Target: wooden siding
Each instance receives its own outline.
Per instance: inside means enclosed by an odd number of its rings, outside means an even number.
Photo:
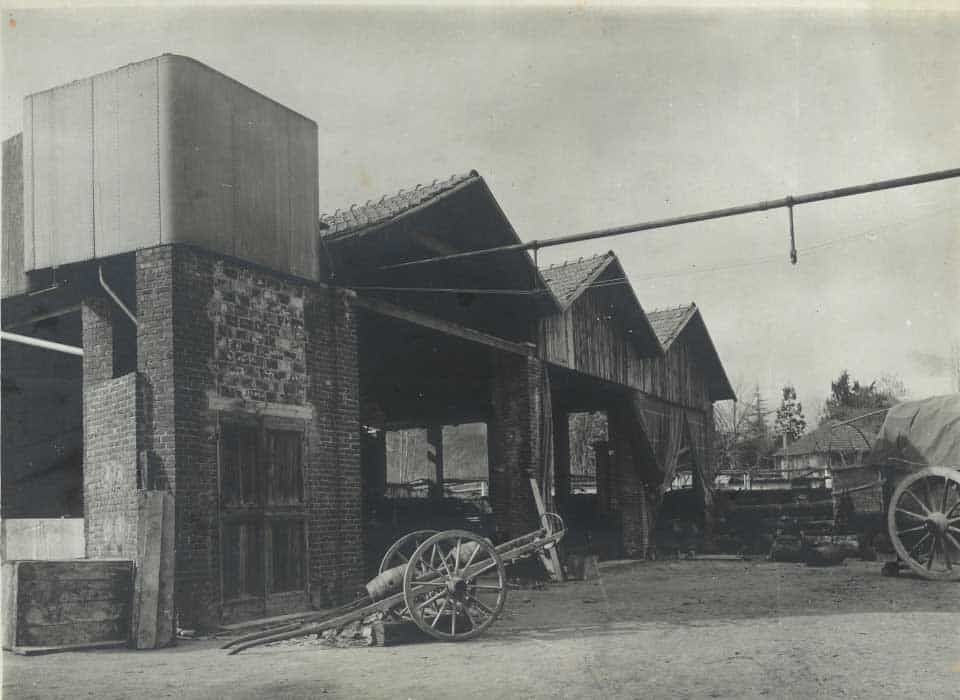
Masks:
[[[614,287],[590,290],[583,294],[565,312],[544,318],[540,323],[539,346],[542,359],[561,366],[636,389],[666,401],[698,409],[709,407],[708,376],[686,331],[676,339],[663,357],[642,358],[634,340],[628,332],[629,319],[627,302]]]

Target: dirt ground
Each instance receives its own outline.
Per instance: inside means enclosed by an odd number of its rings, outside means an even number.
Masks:
[[[157,698],[555,698],[813,698],[960,697],[960,584],[928,582],[905,575],[895,579],[880,577],[880,564],[854,561],[832,568],[809,568],[804,565],[738,561],[663,561],[603,566],[600,580],[552,585],[543,590],[511,590],[504,614],[482,638],[458,644],[425,643],[383,648],[332,649],[308,642],[256,648],[231,657],[218,648],[223,640],[181,641],[176,648],[147,652],[117,650],[25,657],[3,653],[4,698]]]

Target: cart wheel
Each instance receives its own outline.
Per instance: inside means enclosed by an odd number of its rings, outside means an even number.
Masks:
[[[437,639],[445,641],[461,641],[478,636],[500,615],[505,602],[507,589],[505,567],[495,548],[488,540],[467,531],[451,530],[436,534],[421,544],[414,553],[404,575],[403,589],[405,603],[411,617],[420,629]]]
[[[386,552],[380,564],[379,573],[382,573],[387,570],[407,563],[412,555],[421,544],[430,537],[436,534],[437,530],[417,530],[406,534],[396,541]]]
[[[928,467],[907,476],[899,483],[891,499],[888,511],[888,530],[897,554],[911,569],[924,578],[938,580],[960,580],[960,471],[944,467]]]

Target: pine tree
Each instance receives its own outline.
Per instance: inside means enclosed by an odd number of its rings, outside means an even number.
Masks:
[[[796,389],[792,386],[788,385],[783,387],[781,405],[777,411],[775,425],[775,433],[782,438],[785,434],[789,442],[794,442],[802,436],[806,428],[806,422],[803,414],[801,402],[797,398]]]

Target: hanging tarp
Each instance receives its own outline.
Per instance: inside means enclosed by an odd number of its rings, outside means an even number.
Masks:
[[[960,467],[960,393],[897,404],[889,410],[867,461],[875,466],[894,465],[917,469],[930,465]]]

